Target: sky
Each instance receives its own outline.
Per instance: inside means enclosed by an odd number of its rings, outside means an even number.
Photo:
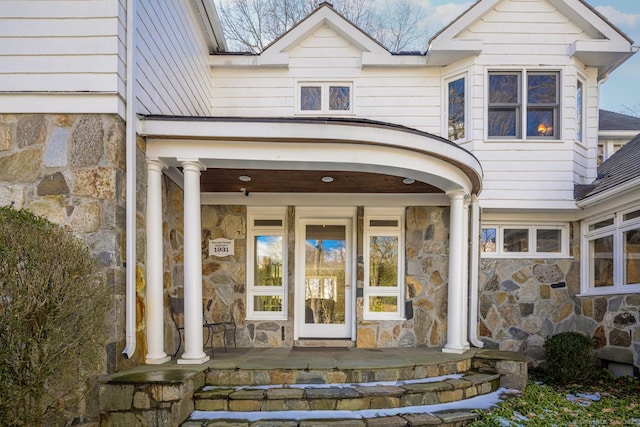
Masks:
[[[600,109],[629,114],[629,109],[633,110],[640,117],[640,51],[613,72],[601,86]],[[640,0],[585,0],[634,41],[634,46],[640,46]],[[439,30],[445,25],[473,4],[473,1],[465,0],[418,0],[423,2],[429,16],[435,21],[431,24]]]

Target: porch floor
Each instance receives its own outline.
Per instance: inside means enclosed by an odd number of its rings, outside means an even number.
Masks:
[[[526,362],[526,356],[519,353],[480,349],[471,349],[462,354],[443,353],[441,348],[305,348],[229,348],[227,352],[221,349],[216,349],[213,358],[201,365],[179,365],[175,359],[160,365],[144,365],[111,375],[103,381],[111,383],[170,383],[200,372],[216,370],[290,370],[299,371],[320,370],[324,371],[337,370],[380,370],[419,366],[436,366],[446,364],[452,364],[471,359],[480,359]]]

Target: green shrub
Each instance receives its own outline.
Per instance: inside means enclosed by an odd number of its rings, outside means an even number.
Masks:
[[[597,360],[595,356],[592,339],[584,334],[576,332],[562,332],[547,339],[544,345],[545,353],[546,367],[545,372],[550,382],[558,384],[567,384],[571,382],[581,382],[593,379],[597,371]]]
[[[104,278],[99,274],[99,268],[83,242],[61,228],[25,210],[18,211],[10,207],[0,207],[0,419],[3,425],[36,426],[44,423],[58,425],[66,423],[65,411],[77,404],[89,387],[89,382],[103,368],[107,330],[105,319],[111,300]]]

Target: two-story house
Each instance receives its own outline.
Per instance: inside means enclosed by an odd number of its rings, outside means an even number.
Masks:
[[[480,0],[432,38],[425,54],[391,53],[325,3],[259,54],[228,53],[212,1],[114,1],[50,2],[37,9],[18,1],[3,2],[0,56],[0,202],[33,210],[81,235],[102,263],[117,292],[108,361],[111,372],[133,364],[167,362],[177,345],[167,296],[184,298],[185,342],[178,363],[199,364],[209,359],[203,350],[202,319],[230,312],[237,323],[236,340],[240,347],[342,346],[373,347],[441,346],[444,352],[463,353],[473,345],[527,352],[538,361],[545,338],[562,330],[579,330],[597,338],[604,358],[640,366],[638,318],[640,206],[635,180],[614,201],[592,195],[577,202],[575,189],[598,180],[598,84],[636,51],[632,41],[583,0]]]

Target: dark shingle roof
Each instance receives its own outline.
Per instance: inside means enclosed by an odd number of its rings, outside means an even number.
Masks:
[[[598,177],[589,187],[584,195],[578,199],[583,199],[611,189],[624,183],[640,177],[640,134],[627,143],[598,167]]]
[[[640,131],[640,117],[636,117],[600,109],[599,114],[599,130],[635,130]]]

